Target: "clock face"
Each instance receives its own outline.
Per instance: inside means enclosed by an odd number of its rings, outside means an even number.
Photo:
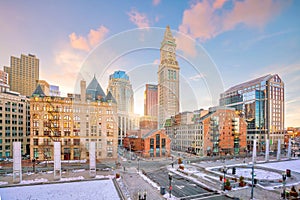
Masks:
[[[174,49],[172,48],[168,48],[169,53],[170,52],[174,52]]]

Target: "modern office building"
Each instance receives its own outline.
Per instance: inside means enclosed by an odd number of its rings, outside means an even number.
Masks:
[[[81,94],[69,94],[68,97],[46,96],[40,86],[38,86],[30,99],[30,150],[30,155],[41,160],[53,159],[53,142],[60,141],[62,146],[62,160],[68,160],[89,159],[89,146],[90,142],[96,142],[96,159],[117,159],[118,136],[117,117],[116,118],[117,111],[116,102],[110,93],[105,95],[100,85],[96,79],[93,79],[87,88],[85,81],[81,81]]]
[[[114,73],[109,76],[109,82],[107,90],[107,92],[110,91],[117,102],[118,107],[118,111],[130,114],[134,113],[134,95],[131,83],[130,82],[129,77],[126,73],[125,71],[115,71]]]
[[[158,89],[157,85],[150,84],[146,84],[146,88],[144,94],[144,115],[147,116],[153,116],[157,117],[158,115]]]
[[[130,84],[129,76],[123,71],[115,71],[114,73],[109,76],[109,82],[107,90],[107,92],[110,92],[117,103],[118,123],[119,146],[123,144],[123,139],[126,135],[127,130],[134,130],[139,128],[139,119],[138,115],[134,114],[134,95],[131,83]]]
[[[50,85],[50,96],[54,96],[58,97],[62,94],[61,93],[59,89],[59,86],[54,85]]]
[[[28,54],[30,55],[24,55],[22,54],[20,58],[19,58],[12,56],[11,57],[10,63],[10,67],[4,66],[4,70],[7,74],[8,73],[9,80],[8,82],[10,86],[10,90],[18,92],[22,95],[29,96],[31,96],[37,86],[37,82],[39,79],[39,59],[34,55]]]
[[[165,121],[166,119],[171,117],[178,113],[179,113],[179,104],[180,100],[179,91],[179,72],[180,68],[176,59],[176,47],[175,38],[173,37],[169,26],[167,26],[164,34],[164,38],[161,43],[160,54],[160,64],[158,70],[158,127],[160,128],[164,127]]]
[[[269,139],[270,145],[270,149],[273,150],[277,149],[277,143],[280,139],[283,146],[284,138],[284,120],[285,116],[284,105],[284,84],[280,77],[276,74],[272,75],[270,74],[258,78],[232,87],[220,95],[220,105],[234,107],[237,111],[247,122],[247,146],[248,150],[252,150],[253,144],[253,140],[256,139],[258,151],[264,150],[266,139]]]
[[[29,155],[30,147],[29,149],[30,139],[30,128],[29,124],[30,120],[29,109],[30,109],[29,104],[29,99],[25,96],[18,94],[20,93],[10,91],[0,92],[0,158],[11,158],[13,155],[13,142],[21,142],[21,155]]]

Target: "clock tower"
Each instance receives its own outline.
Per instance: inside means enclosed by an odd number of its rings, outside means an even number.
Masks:
[[[158,128],[164,128],[165,120],[178,113],[179,113],[179,100],[180,102],[179,93],[179,73],[180,67],[179,69],[178,63],[176,59],[176,46],[175,39],[172,34],[169,26],[167,26],[164,34],[164,38],[161,43],[160,54],[160,64],[158,70],[158,102],[159,106],[158,121]]]

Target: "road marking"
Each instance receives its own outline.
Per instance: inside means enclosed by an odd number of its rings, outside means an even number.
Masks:
[[[179,185],[175,185],[177,188],[181,189],[185,187],[184,185],[178,186]]]
[[[209,194],[213,194],[215,193],[207,192],[209,193],[204,193],[193,195],[181,197],[180,199],[183,199],[193,197],[197,197]]]
[[[217,194],[219,195],[215,195],[204,197],[197,198],[195,199],[191,199],[194,200],[199,200],[206,199],[214,197],[224,196],[221,194]]]

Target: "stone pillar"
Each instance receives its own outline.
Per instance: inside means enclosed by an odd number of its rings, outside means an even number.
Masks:
[[[89,152],[90,168],[90,177],[94,178],[96,175],[96,157],[95,152],[96,154],[95,149],[95,142],[90,142],[89,145]]]
[[[256,161],[256,156],[257,158],[256,153],[256,140],[257,139],[253,140],[253,148],[252,161],[254,164]]]
[[[270,142],[269,144],[269,139],[266,139],[266,146],[265,157],[265,161],[268,162],[269,160],[269,146]]]
[[[59,142],[54,142],[54,180],[60,180],[61,176],[61,143]]]
[[[13,142],[13,183],[20,183],[22,180],[22,174],[21,157],[21,142]]]
[[[281,141],[282,140],[278,139],[278,143],[277,152],[277,159],[275,160],[279,161],[280,160],[281,146]]]
[[[291,138],[289,138],[288,149],[288,159],[291,159]]]

